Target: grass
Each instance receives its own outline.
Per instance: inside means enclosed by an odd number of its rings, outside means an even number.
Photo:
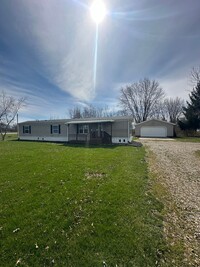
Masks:
[[[1,266],[79,266],[83,267],[102,266],[104,260],[108,266],[132,266],[136,267],[151,266],[158,266],[166,248],[163,239],[163,233],[161,213],[163,206],[151,193],[148,177],[147,165],[144,159],[145,149],[126,146],[105,146],[99,147],[67,146],[60,144],[10,141],[0,142],[0,174],[1,207],[0,212]]]
[[[200,137],[180,137],[175,139],[176,141],[185,142],[191,142],[200,143]]]
[[[200,156],[200,150],[196,150],[198,151],[195,151],[195,153],[199,158]]]
[[[17,133],[7,133],[5,139],[5,141],[16,140],[17,140]],[[2,140],[1,135],[0,137],[0,143]]]

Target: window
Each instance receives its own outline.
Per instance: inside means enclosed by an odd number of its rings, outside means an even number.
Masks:
[[[23,128],[23,133],[26,134],[31,134],[31,126],[29,125],[24,125]]]
[[[89,130],[89,129],[88,125],[79,125],[79,133],[82,134],[88,134]]]
[[[61,125],[51,125],[51,134],[60,134],[61,131],[60,126]]]
[[[52,133],[55,134],[59,133],[59,126],[57,125],[53,125],[52,128]]]

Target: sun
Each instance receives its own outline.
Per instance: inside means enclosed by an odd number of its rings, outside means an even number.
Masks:
[[[98,24],[102,22],[105,17],[107,13],[106,7],[103,1],[101,0],[95,0],[91,6],[90,11],[92,17],[96,24]]]

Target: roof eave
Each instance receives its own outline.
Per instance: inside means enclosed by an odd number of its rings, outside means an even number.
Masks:
[[[150,121],[156,121],[165,123],[170,124],[175,126],[177,124],[169,122],[161,120],[155,119],[149,119],[151,120],[147,120],[136,124],[136,125],[140,125]]]
[[[86,124],[101,123],[113,122],[116,120],[97,120],[89,121],[85,120],[87,121],[71,121],[64,123],[67,124]]]

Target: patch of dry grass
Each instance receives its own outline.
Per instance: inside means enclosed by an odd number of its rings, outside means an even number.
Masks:
[[[199,157],[200,157],[200,150],[198,150],[194,153]]]

